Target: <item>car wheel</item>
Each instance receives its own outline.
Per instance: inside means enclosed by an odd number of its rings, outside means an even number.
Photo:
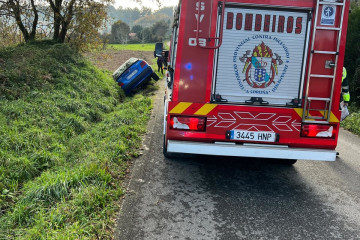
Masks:
[[[151,75],[152,78],[156,81],[160,80],[159,79],[159,77],[154,71]]]

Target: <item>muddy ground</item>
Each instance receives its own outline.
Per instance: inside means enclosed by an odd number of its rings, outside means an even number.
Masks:
[[[132,57],[139,58],[144,60],[150,64],[148,65],[152,65],[152,60],[154,59],[153,52],[151,51],[142,51],[122,50],[105,50],[107,51],[103,51],[88,53],[86,55],[90,60],[95,65],[100,68],[109,70],[109,71],[113,72],[122,64],[127,60]]]

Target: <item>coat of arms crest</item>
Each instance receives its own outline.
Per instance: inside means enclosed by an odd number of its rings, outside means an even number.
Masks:
[[[251,50],[246,51],[246,53],[240,59],[240,61],[245,63],[243,70],[243,73],[245,73],[245,79],[248,84],[253,88],[265,88],[269,87],[273,83],[275,83],[274,78],[275,80],[275,75],[278,75],[278,65],[282,65],[283,63],[280,56],[272,51],[263,41],[262,43],[255,47],[251,54]]]

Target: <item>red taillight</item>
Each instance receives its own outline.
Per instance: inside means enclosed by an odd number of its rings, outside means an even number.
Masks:
[[[144,61],[143,60],[140,64],[140,65],[143,69],[144,65],[145,67],[147,63]]]
[[[118,85],[121,87],[125,84],[121,82],[118,82]]]
[[[336,136],[336,130],[334,127],[334,126],[329,125],[325,125],[307,124],[309,125],[304,125],[302,126],[301,135],[303,137],[311,137],[330,138]]]
[[[206,118],[200,117],[188,117],[176,116],[178,117],[171,116],[170,119],[170,128],[173,129],[178,129],[196,131],[205,131],[206,122]]]

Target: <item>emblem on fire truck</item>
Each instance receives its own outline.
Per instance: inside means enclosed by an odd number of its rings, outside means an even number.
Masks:
[[[273,53],[271,49],[263,42],[262,43],[254,47],[252,54],[250,49],[246,52],[243,56],[239,58],[241,62],[245,63],[243,69],[243,73],[245,73],[245,79],[249,86],[253,88],[265,88],[269,87],[273,83],[275,83],[274,78],[275,80],[275,75],[278,75],[278,66],[283,64],[281,57],[277,53]]]

